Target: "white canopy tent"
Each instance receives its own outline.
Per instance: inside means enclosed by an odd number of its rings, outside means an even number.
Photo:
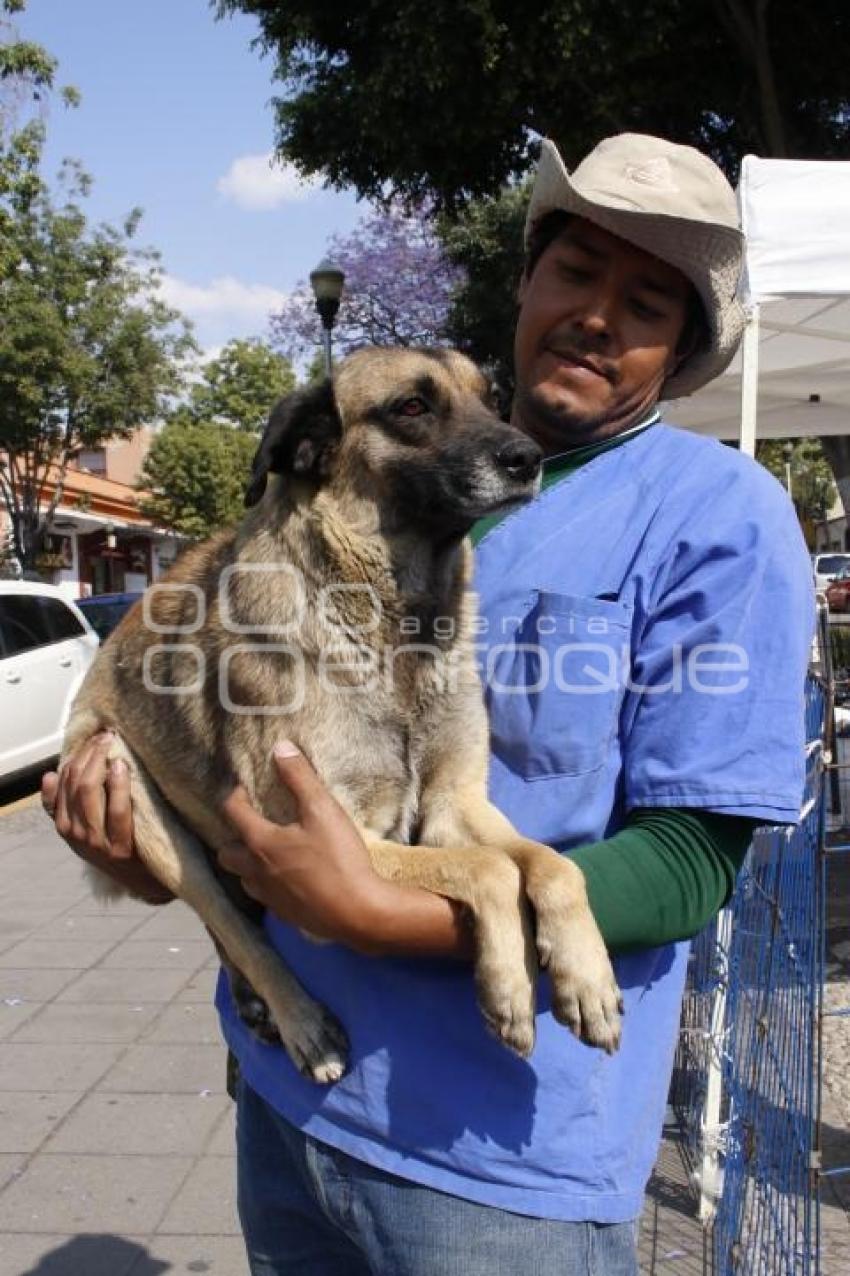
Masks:
[[[739,439],[742,449],[753,453],[756,438],[850,434],[850,162],[767,160],[746,156],[743,163],[738,195],[747,248],[743,295],[749,317],[742,347],[727,372],[690,398],[675,401],[668,415],[674,423],[726,440]]]

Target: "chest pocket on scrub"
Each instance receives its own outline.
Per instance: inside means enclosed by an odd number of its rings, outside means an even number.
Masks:
[[[489,647],[484,675],[493,752],[515,772],[529,779],[585,774],[603,766],[614,737],[629,664],[631,608],[617,601],[537,591],[531,608],[512,635]]]

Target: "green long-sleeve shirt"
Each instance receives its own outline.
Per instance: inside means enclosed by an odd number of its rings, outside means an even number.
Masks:
[[[572,856],[585,875],[590,905],[607,945],[613,950],[655,946],[696,935],[729,899],[757,822],[747,819],[698,809],[637,809],[628,815],[624,828],[610,838],[577,849]]]
[[[698,809],[637,809],[628,815],[624,828],[612,837],[577,849],[572,856],[585,875],[590,903],[607,945],[613,950],[655,946],[696,935],[729,898],[757,822],[750,819]],[[603,443],[581,447],[545,462],[543,488],[559,481],[605,450],[610,450],[654,423],[657,414],[636,429]],[[500,514],[482,520],[471,530],[474,545],[505,516]]]

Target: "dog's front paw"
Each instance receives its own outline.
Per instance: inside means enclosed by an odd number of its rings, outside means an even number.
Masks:
[[[552,989],[552,1011],[556,1019],[587,1044],[614,1053],[620,1045],[623,1002],[605,946],[592,915],[586,908],[582,914],[561,918],[553,927],[547,918],[538,923],[538,953],[541,965],[548,970]]]
[[[532,1053],[535,1040],[535,1004],[534,985],[524,969],[506,965],[501,967],[480,961],[475,971],[479,1006],[484,1020],[491,1032],[509,1048],[521,1057],[526,1058]]]
[[[477,950],[475,977],[479,1006],[487,1026],[505,1045],[523,1058],[531,1055],[535,1040],[535,997],[538,972],[533,930],[522,875],[517,865],[507,858],[490,856],[482,865],[479,877],[479,894],[475,923]]]
[[[556,1019],[572,1030],[582,1041],[612,1053],[620,1046],[622,999],[605,945],[587,902],[582,875],[576,867],[547,849],[546,859],[538,859],[525,884],[536,916],[536,946],[541,967],[548,971],[552,988],[552,1011]]]

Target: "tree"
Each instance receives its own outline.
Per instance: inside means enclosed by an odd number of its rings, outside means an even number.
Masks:
[[[194,420],[224,422],[238,429],[256,434],[264,427],[271,409],[277,400],[295,388],[295,377],[289,362],[260,339],[234,339],[223,348],[218,356],[204,364],[200,382],[192,387],[189,410]]]
[[[132,211],[121,228],[89,226],[81,205],[91,181],[76,164],[66,163],[60,182],[65,202],[57,205],[41,175],[45,107],[54,83],[56,62],[41,46],[19,39],[10,18],[24,9],[24,0],[0,0],[0,495],[9,518],[14,555],[24,567],[32,569],[47,525],[61,499],[68,460],[78,448],[99,446],[106,438],[127,434],[159,414],[167,397],[180,389],[180,362],[193,347],[185,323],[157,297],[160,274],[156,254],[134,248],[141,213]],[[76,102],[76,91],[64,90],[64,101]]]
[[[243,510],[243,496],[260,433],[276,400],[295,389],[295,378],[289,362],[260,340],[232,340],[217,357],[204,364],[200,381],[192,385],[188,400],[174,411],[156,437],[144,461],[138,485],[146,492],[140,504],[145,513],[190,538],[202,538],[238,520]]]
[[[20,39],[12,18],[25,9],[25,0],[0,0],[0,270],[15,265],[15,259],[10,246],[13,213],[33,199],[42,186],[38,171],[43,143],[43,120],[54,85],[57,60],[39,44]],[[61,100],[70,107],[79,104],[79,94],[74,87],[67,86],[59,90]]]
[[[836,487],[831,469],[820,440],[816,438],[761,440],[757,446],[757,458],[782,484],[787,486],[790,468],[791,495],[803,526],[810,534],[816,523],[824,518],[835,499]]]
[[[5,141],[10,134],[23,126],[22,121],[34,109],[40,113],[46,98],[53,88],[57,60],[40,45],[20,39],[13,21],[14,16],[25,9],[25,0],[0,0],[0,141]],[[61,91],[66,101],[71,103],[76,101],[76,91],[68,88]]]
[[[446,332],[450,341],[489,371],[497,387],[503,407],[506,411],[514,391],[513,340],[517,309],[517,292],[523,264],[523,230],[531,184],[525,183],[518,187],[506,188],[498,198],[472,201],[455,219],[439,218],[438,230],[449,260],[463,271],[463,281],[454,292],[446,322]]]
[[[145,458],[139,482],[149,493],[139,502],[144,513],[187,537],[200,539],[236,521],[243,511],[243,496],[257,442],[253,434],[224,424],[194,419],[185,409],[175,414],[159,432]]]
[[[429,219],[422,210],[406,216],[396,208],[371,213],[348,235],[331,237],[326,252],[345,273],[344,291],[334,330],[334,345],[343,354],[363,344],[407,346],[446,343],[446,319],[453,292],[463,280],[462,271],[450,263]],[[272,339],[290,357],[312,353],[320,341],[321,329],[311,288],[303,280],[271,320]]]
[[[321,173],[333,187],[350,186],[374,201],[398,194],[416,202],[428,197],[449,210],[472,197],[496,194],[505,183],[528,170],[540,134],[556,138],[569,165],[574,163],[603,135],[630,130],[656,133],[707,149],[734,179],[740,157],[748,151],[774,156],[840,158],[848,153],[847,51],[850,46],[850,11],[844,0],[821,0],[802,17],[796,0],[578,0],[544,0],[522,5],[496,0],[442,0],[425,6],[415,0],[366,0],[355,6],[333,6],[321,0],[211,0],[219,17],[238,11],[257,16],[260,46],[274,56],[282,93],[275,101],[278,151],[304,174]]]
[[[154,420],[182,383],[181,362],[194,346],[183,321],[158,298],[159,269],[155,253],[133,248],[140,212],[131,213],[122,229],[89,226],[79,202],[88,188],[88,179],[73,166],[66,168],[67,202],[57,208],[37,173],[37,146],[20,170],[22,179],[0,194],[8,234],[0,267],[0,491],[11,522],[16,555],[24,567],[32,568],[46,527],[61,497],[68,460],[77,449],[96,447],[112,436],[127,436],[141,424]],[[44,509],[48,480],[54,485],[49,505]]]

